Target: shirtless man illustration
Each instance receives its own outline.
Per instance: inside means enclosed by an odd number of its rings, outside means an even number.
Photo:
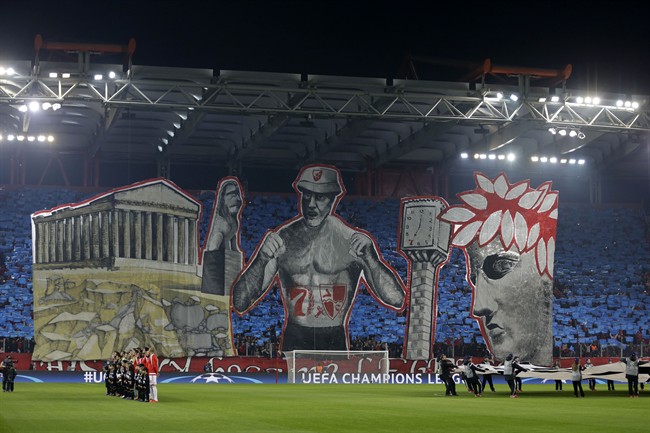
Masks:
[[[312,165],[303,168],[292,186],[299,196],[299,214],[266,234],[234,284],[232,294],[233,309],[241,316],[255,306],[275,283],[279,283],[286,315],[282,338],[281,351],[290,351],[295,349],[314,350],[347,350],[349,346],[347,328],[353,303],[361,282],[383,306],[398,311],[404,308],[406,289],[395,270],[384,261],[375,242],[367,232],[349,225],[335,212],[338,202],[346,193],[339,171],[334,166]]]

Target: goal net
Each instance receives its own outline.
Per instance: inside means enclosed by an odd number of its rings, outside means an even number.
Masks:
[[[288,383],[388,383],[389,364],[388,351],[329,351],[307,350],[295,350],[290,352],[285,352],[288,371]]]

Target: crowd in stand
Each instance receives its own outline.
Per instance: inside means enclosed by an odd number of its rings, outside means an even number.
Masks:
[[[34,338],[18,337],[0,337],[0,351],[4,352],[21,353],[32,353],[34,348]]]

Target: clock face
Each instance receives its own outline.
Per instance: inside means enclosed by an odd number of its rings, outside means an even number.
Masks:
[[[435,217],[435,208],[425,205],[420,205],[416,204],[410,205],[405,205],[402,220],[401,246],[402,250],[413,249],[430,248],[434,246],[434,232],[437,221]]]

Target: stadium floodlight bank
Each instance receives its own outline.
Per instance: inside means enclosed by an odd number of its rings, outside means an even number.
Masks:
[[[337,383],[348,384],[389,383],[389,362],[388,351],[340,351],[318,350],[296,350],[285,353],[288,370],[288,383]]]

